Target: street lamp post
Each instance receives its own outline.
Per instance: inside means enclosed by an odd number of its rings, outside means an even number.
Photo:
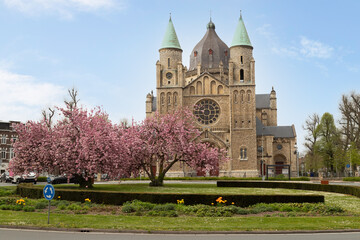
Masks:
[[[350,169],[349,172],[351,178],[352,175],[352,156],[351,149],[351,145],[350,144],[348,145],[349,149],[348,149],[350,152]]]
[[[298,153],[297,145],[295,142],[294,149],[295,147],[296,161],[296,165],[297,177],[299,177],[299,168]]]

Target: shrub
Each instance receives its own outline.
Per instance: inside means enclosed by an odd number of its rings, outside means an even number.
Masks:
[[[124,205],[122,208],[122,212],[127,213],[135,212],[135,208],[131,205]]]
[[[68,210],[73,210],[71,211],[80,210],[83,208],[79,205],[74,203],[73,203],[69,205],[65,208]]]
[[[154,207],[153,208],[154,211],[170,211],[175,210],[176,205],[175,204],[167,203],[169,204],[165,204],[157,205]]]
[[[36,209],[32,206],[24,206],[23,209],[23,211],[28,212],[34,212],[35,210]]]
[[[44,208],[48,207],[48,203],[41,201],[37,202],[35,205],[35,209],[46,209]]]
[[[37,179],[37,182],[47,182],[47,177],[43,176],[39,176]]]

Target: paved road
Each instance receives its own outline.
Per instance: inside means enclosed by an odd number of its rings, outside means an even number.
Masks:
[[[24,230],[0,229],[0,238],[6,240],[16,240],[20,239],[33,240],[44,240],[48,239],[55,240],[93,240],[97,239],[106,240],[144,240],[142,239],[151,240],[220,240],[285,240],[340,240],[356,240],[360,239],[360,232],[352,233],[314,233],[292,234],[144,234],[122,233],[91,233],[69,232],[46,231],[30,230]]]

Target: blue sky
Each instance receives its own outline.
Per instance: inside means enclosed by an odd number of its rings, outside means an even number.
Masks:
[[[1,94],[0,109],[0,119],[4,121],[15,120],[38,120],[41,116],[41,109],[55,105],[60,105],[67,96],[67,89],[74,87],[78,89],[81,103],[89,108],[99,105],[104,108],[114,122],[118,122],[124,118],[142,120],[145,116],[145,95],[155,88],[155,64],[158,59],[158,52],[168,21],[170,12],[183,52],[183,64],[188,66],[190,52],[205,34],[210,12],[218,34],[227,45],[231,44],[241,9],[254,51],[254,57],[256,61],[256,85],[257,93],[270,93],[272,85],[277,92],[278,102],[278,125],[295,125],[298,136],[298,144],[301,151],[304,137],[302,127],[307,116],[315,112],[321,115],[325,112],[330,112],[339,120],[338,105],[343,94],[347,94],[360,88],[360,34],[358,30],[360,22],[360,1],[310,0],[297,1],[291,0],[196,1],[64,0],[0,0],[0,90]]]

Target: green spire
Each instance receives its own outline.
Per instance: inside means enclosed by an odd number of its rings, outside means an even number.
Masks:
[[[241,12],[240,11],[240,16],[238,24],[235,32],[231,46],[231,47],[238,46],[252,46],[247,32],[246,29],[244,22],[242,18]]]
[[[182,50],[179,43],[174,27],[173,22],[172,24],[171,15],[169,21],[164,38],[160,49],[167,48],[174,48]]]

